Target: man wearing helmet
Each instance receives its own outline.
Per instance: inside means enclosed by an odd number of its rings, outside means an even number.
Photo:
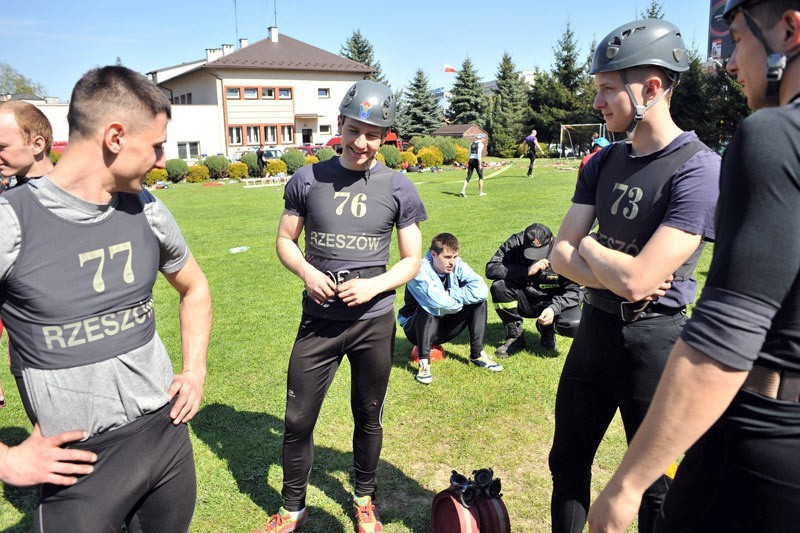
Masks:
[[[722,166],[714,254],[704,292],[671,354],[650,409],[616,474],[592,507],[589,530],[599,532],[625,531],[632,518],[643,490],[667,464],[686,452],[659,518],[656,531],[705,532],[709,531],[776,532],[797,531],[800,506],[800,350],[797,343],[800,320],[800,240],[796,237],[800,216],[800,67],[800,0],[728,0],[724,13],[736,46],[726,68],[741,84],[750,106],[760,110],[742,122],[728,148]],[[765,258],[769,258],[769,269],[760,275],[752,275],[763,270]]]
[[[593,106],[602,112],[609,132],[627,132],[628,141],[612,144],[593,157],[580,173],[572,204],[561,225],[551,260],[554,271],[586,287],[582,319],[563,369],[556,398],[555,431],[549,462],[553,478],[552,511],[553,531],[582,531],[589,505],[592,459],[618,407],[629,442],[633,437],[648,408],[671,347],[685,322],[686,306],[694,301],[697,283],[692,274],[702,251],[704,239],[713,238],[713,215],[716,201],[719,157],[702,144],[694,133],[681,131],[670,115],[669,100],[682,72],[688,70],[687,50],[678,28],[665,20],[638,20],[619,27],[598,43],[592,66],[597,92]],[[649,532],[670,482],[664,475],[647,489],[639,513],[639,530]]]
[[[610,142],[604,137],[596,137],[592,142],[591,150],[588,154],[583,157],[579,166],[579,174],[583,169],[590,159],[596,154],[603,148],[610,145]]]
[[[338,126],[341,134],[342,156],[299,169],[287,184],[284,195],[285,207],[280,220],[276,248],[281,263],[304,282],[303,315],[289,362],[283,452],[283,506],[260,531],[287,533],[300,528],[307,519],[305,500],[313,458],[313,431],[326,392],[343,357],[347,355],[351,368],[351,404],[355,425],[353,434],[355,483],[353,505],[358,533],[380,532],[383,528],[375,510],[376,473],[382,442],[381,418],[392,362],[395,328],[393,308],[394,290],[416,276],[421,260],[421,235],[418,223],[428,218],[415,187],[405,176],[384,166],[375,157],[395,117],[396,101],[389,87],[364,79],[351,86],[341,103]],[[392,229],[396,226],[400,261],[387,270]],[[305,252],[296,242],[305,232]]]

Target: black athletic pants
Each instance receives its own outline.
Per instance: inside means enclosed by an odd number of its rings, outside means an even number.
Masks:
[[[536,154],[535,149],[534,150],[530,150],[528,154],[528,157],[530,161],[528,170],[527,175],[531,177],[534,166],[536,158]]]
[[[740,391],[725,414],[687,453],[680,465],[676,477],[663,505],[660,519],[655,528],[658,533],[711,532],[742,533],[779,533],[800,530],[800,431],[798,427],[800,407],[797,403],[773,400],[745,391]]]
[[[351,408],[354,420],[353,447],[356,496],[374,495],[377,486],[376,475],[382,444],[383,431],[381,417],[392,364],[396,326],[394,315],[392,311],[376,318],[353,321],[339,321],[317,318],[303,314],[289,362],[283,452],[283,491],[284,507],[290,511],[298,511],[305,506],[305,497],[314,455],[313,432],[325,395],[345,354],[349,358],[351,369]]]
[[[466,179],[466,183],[470,181],[473,173],[473,171],[477,171],[478,177],[479,180],[483,180],[483,171],[481,167],[480,161],[477,159],[469,159],[468,164],[468,171]]]
[[[549,462],[553,480],[553,491],[551,503],[552,526],[554,533],[583,532],[590,501],[591,468],[598,446],[619,407],[628,443],[632,439],[646,413],[671,350],[680,333],[686,318],[683,312],[668,316],[647,317],[632,323],[625,323],[618,317],[585,304],[579,328],[566,359],[557,391],[555,413],[555,431]],[[669,478],[663,475],[645,492],[639,512],[639,532],[650,533],[669,486]]]
[[[487,307],[486,300],[478,303],[466,305],[457,313],[438,316],[434,316],[419,307],[403,329],[409,341],[418,346],[421,359],[430,359],[430,352],[433,345],[446,343],[454,338],[466,328],[469,332],[470,340],[470,358],[478,358],[484,346],[484,341],[487,318]]]
[[[125,426],[96,436],[68,447],[95,452],[98,458],[92,473],[83,477],[74,485],[66,487],[47,484],[42,485],[39,505],[34,519],[36,532],[117,533],[125,522],[130,533],[151,532],[187,532],[192,519],[196,497],[196,477],[192,449],[186,424],[174,425],[169,415],[172,403],[144,416]]]
[[[497,280],[492,283],[490,290],[493,303],[500,304],[516,302],[516,309],[503,307],[502,310],[506,312],[508,316],[521,322],[523,318],[538,318],[543,311],[552,304],[552,297],[545,295],[541,297],[530,297],[526,291],[524,286],[509,280]],[[567,337],[575,337],[581,318],[581,308],[579,304],[565,309],[555,316],[553,323],[556,332],[560,335]]]

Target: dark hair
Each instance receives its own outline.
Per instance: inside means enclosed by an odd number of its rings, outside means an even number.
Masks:
[[[162,113],[171,119],[171,106],[165,94],[146,77],[123,66],[107,66],[88,71],[77,83],[72,92],[68,114],[69,133],[70,139],[88,137],[94,132],[101,122],[114,116],[124,116],[130,119],[129,127],[137,127],[146,112],[146,119],[151,119]]]
[[[783,14],[787,11],[800,11],[800,0],[771,0],[754,3],[751,7],[746,4],[743,6],[746,11],[765,28],[771,28],[778,23]]]
[[[459,251],[459,241],[453,234],[447,233],[440,233],[433,238],[431,242],[430,249],[437,254],[441,253],[445,247],[449,248],[454,251]]]
[[[0,104],[0,112],[7,112],[13,115],[25,142],[30,143],[35,136],[42,136],[45,141],[45,145],[44,154],[49,156],[53,141],[52,128],[50,122],[41,110],[37,106],[23,101],[13,100]]]

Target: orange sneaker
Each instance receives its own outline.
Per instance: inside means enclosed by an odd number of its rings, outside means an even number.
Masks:
[[[355,515],[357,530],[358,533],[382,533],[382,524],[379,518],[374,504],[370,496],[362,496],[364,497],[354,498],[353,505],[353,510]]]
[[[267,524],[256,530],[254,533],[288,533],[299,530],[305,524],[307,517],[307,513],[304,508],[295,519],[292,517],[289,511],[281,506],[278,513],[271,516]]]

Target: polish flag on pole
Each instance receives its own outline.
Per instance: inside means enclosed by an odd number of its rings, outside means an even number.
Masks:
[[[444,73],[457,73],[457,72],[456,68],[450,65],[446,64],[444,64]]]

